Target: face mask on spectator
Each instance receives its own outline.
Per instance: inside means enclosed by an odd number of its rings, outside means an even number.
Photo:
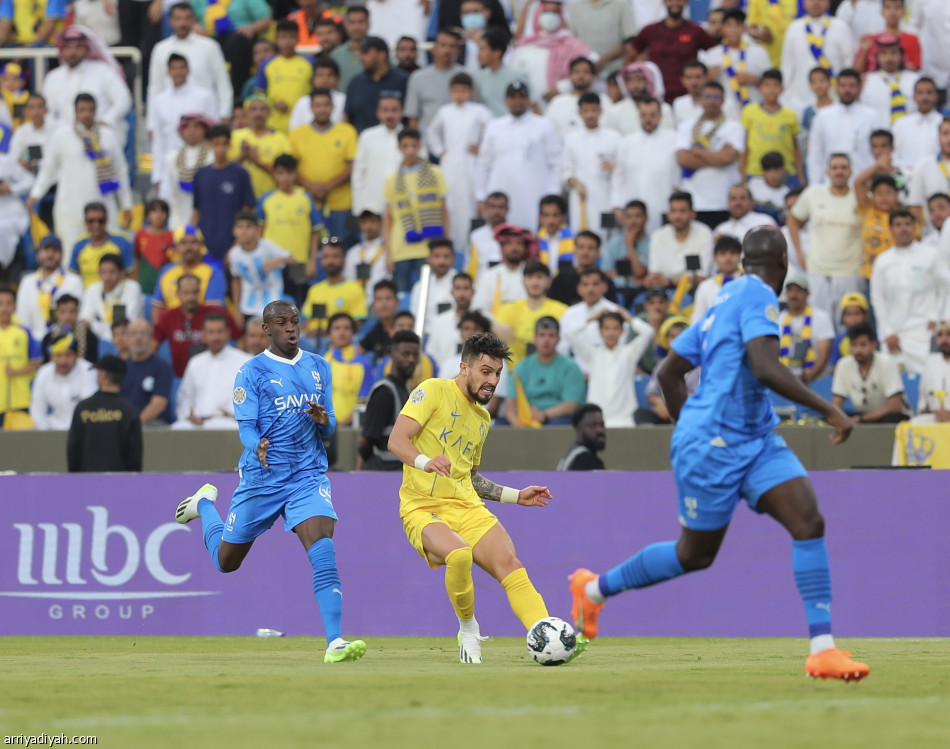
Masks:
[[[553,12],[542,12],[539,18],[539,25],[542,30],[548,33],[551,33],[557,30],[561,25],[561,17],[559,13]]]
[[[461,25],[466,30],[483,30],[486,25],[486,20],[483,14],[479,13],[469,13],[461,17]]]

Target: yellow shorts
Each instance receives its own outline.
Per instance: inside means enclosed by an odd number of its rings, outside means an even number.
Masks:
[[[432,564],[427,555],[422,542],[423,531],[429,524],[442,523],[462,537],[470,547],[474,547],[489,530],[500,521],[483,505],[475,507],[466,506],[454,507],[444,504],[435,504],[430,507],[414,508],[402,517],[406,534],[410,543],[429,564],[430,568],[437,569],[440,565]]]

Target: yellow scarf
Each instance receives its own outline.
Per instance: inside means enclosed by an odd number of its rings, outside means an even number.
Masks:
[[[722,68],[726,75],[732,90],[741,108],[745,106],[750,102],[748,86],[739,83],[738,75],[746,73],[746,54],[747,46],[746,42],[742,41],[738,49],[738,64],[734,66],[730,51],[727,45],[723,44],[723,55]]]
[[[44,290],[44,281],[37,279],[38,301],[38,305],[45,322],[49,323],[51,320],[53,298],[66,277],[63,271],[60,268],[56,273],[52,282],[52,287],[48,292]]]
[[[415,192],[410,191],[406,177],[406,170],[402,168],[397,172],[394,187],[396,202],[396,213],[405,232],[405,241],[410,244],[432,239],[444,237],[444,228],[442,224],[442,209],[443,203],[438,179],[431,166],[426,162],[419,162],[417,188]]]
[[[827,38],[827,33],[830,26],[830,20],[827,16],[821,19],[822,23],[820,30],[815,32],[812,27],[812,19],[809,19],[806,24],[806,38],[810,48],[811,53],[817,66],[828,70],[832,78],[835,79],[835,73],[831,64],[824,52],[824,49]]]
[[[906,100],[904,95],[900,88],[900,73],[890,76],[882,72],[881,75],[890,90],[890,123],[892,124],[907,115],[906,106]]]
[[[812,369],[817,361],[817,353],[812,340],[812,309],[810,305],[805,307],[803,314],[804,322],[801,333],[801,340],[807,347],[803,365],[806,370]],[[780,362],[786,366],[790,365],[793,342],[791,324],[792,316],[786,309],[780,319],[781,336],[780,343]]]
[[[226,34],[234,30],[234,24],[228,16],[228,10],[231,0],[209,0],[204,16],[205,26],[206,30],[211,34],[216,36]]]

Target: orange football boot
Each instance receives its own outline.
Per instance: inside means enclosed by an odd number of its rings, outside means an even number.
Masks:
[[[596,637],[598,628],[597,619],[604,606],[604,603],[597,604],[591,601],[585,593],[585,587],[588,582],[598,577],[589,570],[582,568],[577,570],[569,576],[572,598],[572,616],[574,621],[575,629],[591,640]]]
[[[847,681],[858,681],[869,675],[870,669],[866,664],[855,661],[850,658],[851,653],[834,648],[829,648],[817,654],[809,655],[806,661],[805,668],[806,675],[813,678],[835,678]]]

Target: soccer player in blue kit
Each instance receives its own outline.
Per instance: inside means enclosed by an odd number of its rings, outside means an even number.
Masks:
[[[320,609],[328,644],[324,662],[358,661],[365,653],[367,644],[359,640],[351,642],[341,639],[342,589],[337,569],[333,533],[337,516],[332,505],[325,440],[335,432],[336,420],[332,404],[330,366],[324,358],[299,349],[300,312],[290,301],[276,301],[264,307],[262,328],[270,340],[269,348],[246,363],[236,376],[233,397],[244,451],[239,464],[240,483],[234,493],[225,526],[214,507],[218,489],[209,483],[178,505],[175,518],[182,524],[201,517],[204,541],[218,570],[224,573],[237,571],[256,538],[270,528],[280,515],[284,517],[286,530],[293,530],[304,545],[313,568],[313,590]]]
[[[810,635],[810,652],[805,667],[807,676],[858,681],[869,674],[869,668],[835,647],[831,626],[831,579],[824,537],[824,522],[804,466],[773,428],[779,421],[772,407],[767,389],[822,414],[835,431],[830,441],[836,445],[848,438],[853,424],[841,410],[806,388],[779,360],[778,292],[782,289],[788,266],[786,241],[778,230],[763,226],[749,231],[743,242],[745,276],[724,286],[704,318],[678,336],[657,378],[670,413],[676,423],[671,446],[671,460],[677,485],[679,520],[683,527],[679,540],[653,544],[601,576],[580,568],[571,575],[572,611],[578,630],[591,639],[597,634],[597,620],[606,599],[632,588],[643,588],[712,565],[740,497],[755,511],[773,516],[792,536],[792,564],[796,583],[804,603]],[[688,399],[684,375],[699,365],[703,371],[698,391]]]

